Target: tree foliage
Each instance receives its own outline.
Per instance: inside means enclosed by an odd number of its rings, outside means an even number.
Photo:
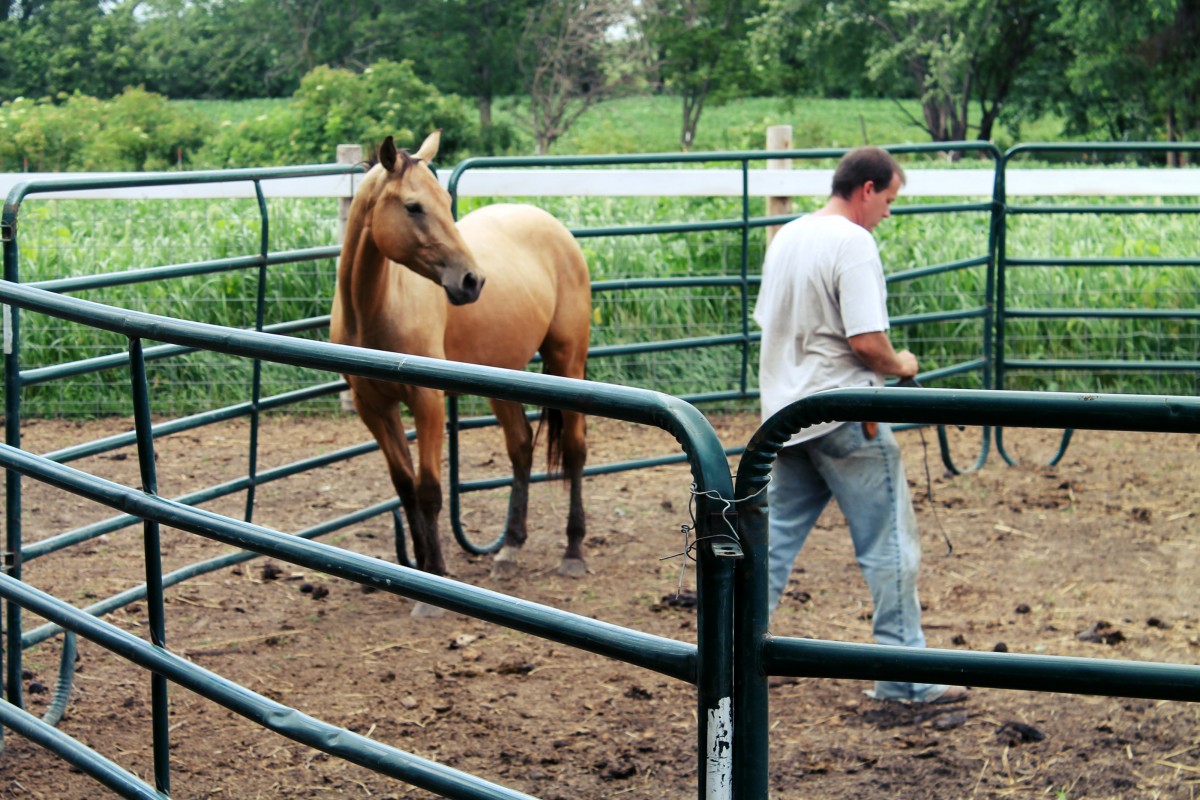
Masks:
[[[680,96],[682,103],[680,146],[686,150],[692,146],[705,102],[723,103],[753,83],[753,73],[747,58],[750,20],[758,11],[758,0],[643,0],[639,17],[641,27],[655,56],[655,62],[665,89]]]
[[[224,130],[217,153],[255,155],[253,163],[286,163],[301,158],[328,158],[327,140],[339,133],[366,141],[390,126],[422,134],[433,117],[445,118],[449,151],[502,152],[515,142],[513,128],[492,124],[494,104],[501,98],[516,98],[537,148],[544,153],[596,102],[635,87],[671,93],[681,100],[680,146],[691,148],[704,108],[752,93],[791,96],[884,96],[921,101],[912,123],[933,140],[992,139],[1000,122],[1015,136],[1021,122],[1050,111],[1063,117],[1068,135],[1120,139],[1196,139],[1200,110],[1200,0],[715,0],[9,0],[0,19],[0,102],[48,120],[57,105],[85,114],[86,98],[131,102],[127,87],[144,87],[146,97],[234,99],[295,96],[297,108],[248,123],[239,142]],[[380,71],[414,94],[393,114]],[[332,87],[361,106],[324,99],[316,86]],[[435,95],[441,100],[436,115],[420,108]]]
[[[126,85],[137,83],[137,52],[132,43],[138,27],[129,7],[119,7],[107,13],[97,0],[55,0],[51,2],[8,3],[7,16],[0,27],[0,96],[10,99],[20,96],[41,97],[78,92],[105,97],[120,93]]]
[[[767,12],[759,18],[755,40],[768,65],[783,66],[790,60],[780,55],[788,45],[798,44],[803,58],[823,64],[841,64],[851,75],[859,69],[883,94],[897,98],[915,97],[920,100],[922,115],[911,120],[934,141],[955,141],[976,137],[990,140],[996,122],[1004,115],[1017,122],[1034,108],[1016,101],[1023,92],[1037,90],[1038,80],[1063,68],[1061,43],[1049,25],[1057,16],[1057,0],[849,0],[824,4],[811,0],[772,0]],[[793,37],[774,33],[790,21],[807,20],[811,26],[798,43]]]
[[[1200,134],[1200,0],[1148,0],[1131,4],[1116,0],[1063,0],[1063,14],[1055,29],[1071,47],[1074,57],[1065,73],[1068,90],[1050,98],[1065,117],[1068,132],[1074,135],[1100,135],[1116,140],[1165,138],[1173,142]]]

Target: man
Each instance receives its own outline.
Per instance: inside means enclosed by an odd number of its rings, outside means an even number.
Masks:
[[[904,172],[889,153],[879,148],[864,147],[847,153],[836,168],[829,200],[822,209],[782,226],[767,251],[755,317],[762,330],[760,384],[763,419],[813,392],[839,387],[882,386],[886,376],[913,378],[918,372],[917,358],[907,350],[896,351],[890,341],[884,273],[872,230],[885,218],[905,181]],[[797,433],[779,453],[768,489],[769,523],[769,608],[775,612],[795,561],[809,533],[832,496],[847,519],[857,559],[874,601],[873,633],[879,644],[924,647],[916,582],[921,558],[916,522],[897,443],[887,424],[833,422],[811,426]],[[918,703],[959,701],[968,695],[965,687],[880,681],[871,694],[876,698]]]

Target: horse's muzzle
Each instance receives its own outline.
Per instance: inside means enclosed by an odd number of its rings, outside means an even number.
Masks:
[[[456,306],[469,304],[475,302],[480,296],[486,279],[478,278],[472,273],[467,273],[459,286],[445,286],[444,288],[448,299],[451,304]]]

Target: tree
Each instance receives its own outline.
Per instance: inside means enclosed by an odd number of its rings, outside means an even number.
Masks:
[[[852,73],[857,66],[886,93],[894,98],[917,97],[922,105],[920,118],[901,108],[935,142],[971,139],[972,135],[991,140],[996,122],[1003,116],[1016,120],[1034,111],[1035,103],[1013,101],[1030,92],[1043,97],[1048,89],[1037,80],[1061,72],[1065,65],[1061,40],[1050,25],[1057,16],[1057,0],[848,0],[818,5],[814,0],[773,0],[766,14],[759,18],[755,41],[778,63],[781,39],[770,31],[791,17],[817,21],[811,36],[804,39],[804,56],[821,62],[842,64]],[[972,124],[972,110],[978,107],[979,121]]]
[[[1065,76],[1070,92],[1058,96],[1056,106],[1065,115],[1068,133],[1084,135],[1102,132],[1111,140],[1164,138],[1169,141],[1181,141],[1200,132],[1200,0],[1149,0],[1139,3],[1125,3],[1114,0],[1062,0],[1062,16],[1056,29],[1069,43],[1074,56]]]
[[[546,153],[583,112],[600,101],[617,95],[636,80],[636,73],[613,57],[612,29],[628,20],[628,9],[624,0],[547,0],[528,14],[518,48],[518,61],[529,98],[531,125],[538,153]]]
[[[758,7],[758,0],[645,0],[641,3],[640,24],[657,58],[657,67],[666,89],[679,93],[682,101],[680,144],[685,151],[692,146],[706,100],[722,103],[751,80],[747,41],[750,29],[749,20]]]
[[[114,6],[94,0],[56,0],[52,2],[7,3],[7,15],[0,30],[0,94],[9,98],[21,95],[39,97],[79,92],[100,97],[109,97],[121,92],[135,74],[136,56],[130,44],[136,28],[131,5],[121,4]]]
[[[522,77],[518,67],[517,48],[529,14],[541,4],[538,0],[428,0],[414,4],[400,25],[405,31],[396,31],[392,41],[405,41],[403,57],[413,60],[422,76],[444,91],[475,99],[481,124],[486,129],[492,125],[492,106],[497,97],[519,93],[522,88]]]

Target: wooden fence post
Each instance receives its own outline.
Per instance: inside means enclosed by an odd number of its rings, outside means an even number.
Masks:
[[[792,146],[792,126],[788,125],[769,126],[766,133],[766,150],[790,150]],[[779,216],[791,213],[793,206],[791,197],[767,197],[767,216]],[[766,166],[767,170],[790,170],[792,166],[792,160],[788,158],[767,159]],[[780,226],[776,225],[767,227],[767,242],[768,246]]]
[[[361,145],[355,144],[342,144],[337,146],[336,153],[336,163],[352,165],[359,163],[363,160],[363,149]],[[344,197],[339,199],[337,229],[337,240],[340,246],[344,241],[346,229],[352,198]],[[355,411],[350,391],[346,390],[339,395],[341,411],[350,413]]]

